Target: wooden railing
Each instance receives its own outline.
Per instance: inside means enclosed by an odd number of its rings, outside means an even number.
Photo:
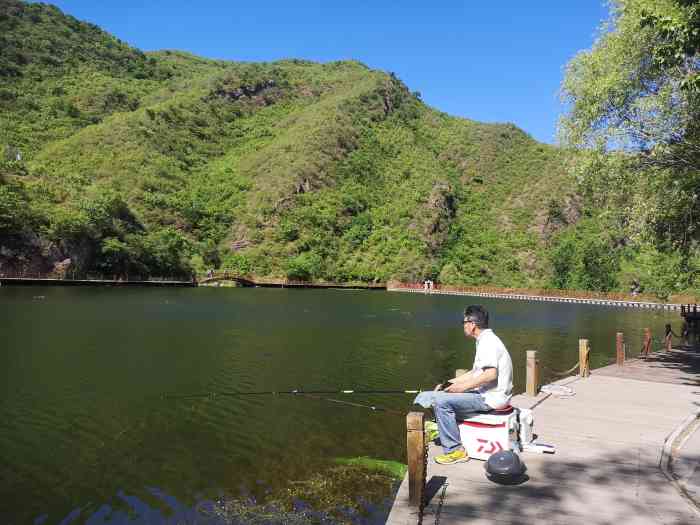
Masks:
[[[681,315],[685,317],[686,316],[698,316],[698,305],[696,304],[689,304],[685,305],[681,305]]]
[[[643,302],[663,302],[658,297],[648,294],[636,294],[621,292],[601,292],[581,290],[557,289],[544,288],[532,289],[509,287],[483,286],[459,286],[434,284],[433,290],[447,292],[491,294],[514,295],[512,294],[548,297],[554,297],[584,299],[596,299],[618,301]],[[424,290],[424,283],[408,283],[396,281],[388,281],[387,288],[398,289]],[[670,296],[669,301],[676,304],[682,303],[695,302],[696,298],[686,295]]]
[[[240,282],[244,284],[248,283],[254,286],[306,287],[335,288],[356,288],[379,289],[385,289],[386,285],[381,283],[344,282],[324,281],[315,280],[311,281],[295,280],[286,278],[266,277],[226,270],[218,270],[197,276],[200,283],[223,280],[232,280]]]

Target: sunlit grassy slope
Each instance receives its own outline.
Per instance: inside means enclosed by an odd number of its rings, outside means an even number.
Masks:
[[[546,230],[571,186],[560,151],[539,143],[511,124],[483,124],[447,115],[427,106],[396,77],[352,61],[321,64],[295,60],[258,64],[210,60],[175,51],[142,53],[91,25],[62,14],[56,7],[0,0],[0,146],[5,150],[0,169],[0,269],[51,271],[59,261],[71,260],[59,268],[73,272],[117,275],[180,274],[211,267],[223,267],[253,274],[295,278],[361,281],[436,278],[448,283],[487,283],[518,286],[539,285],[550,278],[544,251]]]

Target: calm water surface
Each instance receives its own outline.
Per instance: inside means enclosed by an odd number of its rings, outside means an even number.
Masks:
[[[239,390],[382,389],[427,388],[453,375],[455,368],[469,368],[474,356],[474,343],[463,338],[460,311],[471,302],[482,302],[492,314],[492,327],[508,346],[514,362],[516,392],[524,390],[526,350],[538,349],[541,363],[553,370],[566,370],[578,359],[578,338],[590,338],[593,368],[608,363],[614,355],[615,331],[625,331],[630,352],[639,350],[645,325],[660,335],[665,322],[679,323],[679,315],[587,306],[364,291],[260,289],[138,289],[2,287],[0,291],[0,374],[0,523],[83,523],[103,523],[111,508],[186,504],[221,492],[232,494],[262,486],[278,486],[310,475],[336,457],[368,456],[405,462],[405,420],[400,416],[291,396],[222,397],[179,400],[163,399],[163,395]],[[352,401],[408,411],[411,396],[355,397]]]

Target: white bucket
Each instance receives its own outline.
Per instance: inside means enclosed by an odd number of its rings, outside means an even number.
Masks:
[[[519,432],[519,440],[522,446],[524,446],[532,442],[534,438],[534,416],[532,410],[528,409],[520,409],[519,421],[520,425]]]

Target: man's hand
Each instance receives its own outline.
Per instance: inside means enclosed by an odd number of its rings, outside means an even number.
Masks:
[[[466,392],[464,388],[458,384],[450,384],[446,389],[445,387],[444,392],[449,393],[461,393]]]
[[[449,381],[447,383],[439,384],[435,386],[434,391],[439,392],[437,391],[442,391],[446,393],[461,393],[466,390],[457,384],[453,383]],[[448,383],[448,386],[443,386]]]

